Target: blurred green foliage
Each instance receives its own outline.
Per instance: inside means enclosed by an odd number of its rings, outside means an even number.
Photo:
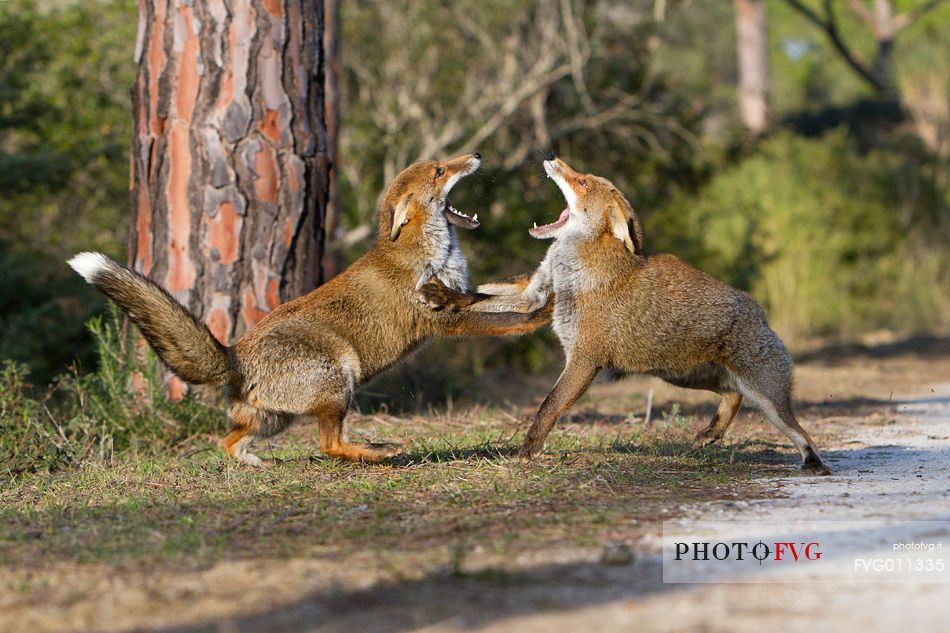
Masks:
[[[131,133],[130,89],[136,70],[131,57],[135,34],[135,5],[118,0],[66,3],[56,9],[34,1],[14,0],[0,5],[0,172],[0,357],[30,364],[35,380],[43,385],[77,358],[94,365],[93,346],[83,324],[91,313],[103,310],[104,302],[67,268],[63,260],[77,250],[101,250],[119,257],[125,250],[129,218],[128,155]]]
[[[610,0],[574,3],[585,65],[580,90],[577,76],[563,72],[545,91],[542,103],[524,101],[477,147],[466,146],[486,121],[466,108],[514,72],[544,62],[546,53],[563,55],[564,29],[543,35],[559,42],[552,49],[537,31],[547,13],[568,4],[551,0],[394,2],[342,4],[342,230],[369,223],[386,174],[417,157],[446,122],[459,127],[439,156],[477,149],[486,157],[482,171],[458,186],[452,202],[484,219],[480,230],[461,236],[476,283],[534,269],[547,245],[526,235],[532,221],[551,221],[564,205],[559,193],[540,173],[541,150],[553,149],[579,168],[609,177],[626,193],[647,224],[649,248],[669,251],[759,298],[783,337],[852,336],[871,329],[947,329],[950,310],[950,166],[950,3],[930,13],[898,38],[894,54],[903,109],[888,112],[842,62],[823,36],[782,1],[768,2],[773,131],[764,139],[747,139],[737,115],[733,3],[669,1],[660,16],[655,2]],[[129,223],[128,175],[136,6],[124,0],[43,2],[15,0],[0,3],[0,327],[0,356],[30,365],[32,382],[46,384],[76,357],[86,368],[96,366],[94,343],[81,324],[105,306],[62,262],[77,250],[100,249],[123,259]],[[560,351],[549,333],[516,339],[442,342],[431,347],[380,385],[381,399],[456,394],[479,396],[478,382],[505,369],[526,373],[557,371]],[[841,10],[842,35],[864,56],[874,52],[865,28]],[[630,118],[597,124],[591,113],[605,110],[627,95],[637,104]],[[19,370],[7,369],[7,391],[22,394]],[[369,247],[365,237],[344,249],[350,260]],[[504,46],[516,46],[518,63],[505,66]],[[547,127],[550,143],[538,129],[540,119]]]
[[[681,253],[698,267],[756,296],[767,307],[773,326],[789,336],[856,333],[869,328],[944,328],[950,325],[950,255],[945,211],[934,178],[934,166],[918,153],[885,146],[859,152],[846,130],[838,129],[817,138],[802,138],[783,131],[763,141],[750,155],[717,173],[697,192],[676,196],[661,212],[651,216],[650,233],[655,236],[654,245]]]

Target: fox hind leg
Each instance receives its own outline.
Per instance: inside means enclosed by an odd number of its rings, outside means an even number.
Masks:
[[[707,427],[698,433],[694,441],[695,445],[699,447],[708,446],[722,439],[730,426],[741,405],[743,398],[742,394],[736,391],[726,391],[721,394],[722,398],[718,407],[717,411]]]
[[[347,413],[349,402],[349,394],[344,398],[333,399],[320,404],[311,410],[310,415],[317,419],[319,426],[319,438],[321,450],[328,456],[356,462],[377,462],[404,453],[406,449],[404,444],[390,442],[365,444],[347,442],[343,436],[344,420]]]
[[[293,416],[282,413],[262,410],[243,402],[236,402],[231,405],[228,413],[231,424],[231,429],[229,433],[222,441],[222,445],[228,454],[240,462],[255,467],[264,467],[267,463],[262,459],[249,451],[255,440],[270,437],[277,434],[286,428],[293,421]]]
[[[699,432],[694,439],[694,445],[698,447],[704,447],[716,442],[722,438],[727,431],[739,409],[743,399],[742,394],[737,390],[728,370],[721,364],[717,362],[709,362],[694,367],[685,373],[673,375],[660,375],[664,380],[677,386],[684,388],[710,391],[722,395],[717,411],[706,428]]]
[[[743,395],[759,407],[773,426],[782,432],[795,444],[803,458],[802,470],[814,474],[827,475],[831,473],[820,457],[814,441],[798,422],[791,408],[789,382],[787,378],[782,389],[773,388],[777,382],[768,380],[768,372],[753,376],[748,375],[744,378],[737,375],[733,376]]]
[[[256,438],[248,427],[240,426],[232,426],[232,430],[222,441],[222,445],[227,453],[236,460],[247,465],[255,467],[265,467],[265,462],[258,456],[249,452],[248,449]]]

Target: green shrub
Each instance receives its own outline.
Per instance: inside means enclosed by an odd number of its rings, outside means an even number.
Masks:
[[[800,138],[783,132],[763,142],[754,154],[719,172],[697,194],[677,196],[667,207],[649,218],[653,246],[676,252],[704,270],[756,296],[767,307],[773,324],[786,336],[837,335],[878,328],[909,329],[946,327],[950,321],[950,256],[946,248],[946,209],[925,161],[908,150],[878,149],[860,152],[842,129],[818,139]]]
[[[127,452],[154,454],[199,441],[208,433],[216,431],[222,420],[221,410],[192,393],[180,401],[170,401],[152,353],[140,354],[131,342],[137,340],[136,332],[124,333],[120,318],[114,309],[108,319],[94,318],[87,324],[95,342],[98,364],[95,372],[84,374],[74,368],[57,378],[45,394],[38,397],[28,382],[28,368],[7,360],[0,371],[0,461],[6,474],[12,476],[39,471],[48,471],[89,462],[109,462],[116,453]]]
[[[38,0],[0,2],[0,211],[0,357],[28,364],[33,381],[46,385],[76,357],[91,365],[92,343],[83,325],[92,314],[102,312],[105,302],[65,265],[65,259],[79,250],[98,250],[120,258],[126,251],[129,217],[129,145],[132,132],[130,89],[138,70],[133,60],[136,27],[136,4],[121,0],[91,0],[87,2],[45,2]]]

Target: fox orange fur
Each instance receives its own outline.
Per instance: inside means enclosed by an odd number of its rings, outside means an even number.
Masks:
[[[478,220],[456,211],[446,197],[455,184],[480,166],[480,155],[472,154],[442,162],[426,161],[409,166],[390,183],[377,210],[379,233],[375,246],[340,275],[304,296],[278,306],[229,348],[215,339],[209,330],[164,290],[141,275],[98,253],[80,253],[68,263],[122,308],[169,368],[188,383],[228,386],[230,395],[229,419],[231,430],[222,443],[228,454],[249,465],[260,466],[264,462],[249,451],[253,440],[275,435],[299,417],[315,418],[319,424],[319,441],[323,453],[348,460],[377,461],[400,453],[404,446],[395,443],[355,444],[343,439],[344,419],[357,385],[392,365],[430,337],[441,335],[492,336],[528,332],[550,321],[550,310],[522,313],[435,312],[422,305],[417,291],[431,278],[460,293],[469,290],[467,267],[454,227],[477,228]]]
[[[722,438],[744,399],[758,405],[770,422],[793,442],[803,457],[803,469],[827,474],[813,441],[797,422],[791,406],[792,362],[786,347],[768,324],[764,310],[754,299],[669,255],[647,255],[641,222],[626,199],[609,180],[593,175],[577,173],[562,160],[550,156],[543,166],[562,192],[568,204],[556,222],[529,230],[533,238],[554,240],[538,269],[529,277],[480,286],[477,295],[427,286],[423,290],[431,305],[447,305],[461,312],[523,310],[530,313],[554,299],[553,326],[566,354],[566,367],[535,417],[520,453],[524,456],[536,455],[556,420],[584,393],[600,369],[657,376],[675,385],[718,392],[722,397],[717,413],[696,441],[703,445]]]

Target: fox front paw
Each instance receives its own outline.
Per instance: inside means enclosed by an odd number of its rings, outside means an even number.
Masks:
[[[472,298],[469,294],[455,290],[444,285],[437,277],[432,276],[429,281],[417,290],[415,296],[416,300],[430,309],[436,311],[442,310],[457,311],[472,303]]]

